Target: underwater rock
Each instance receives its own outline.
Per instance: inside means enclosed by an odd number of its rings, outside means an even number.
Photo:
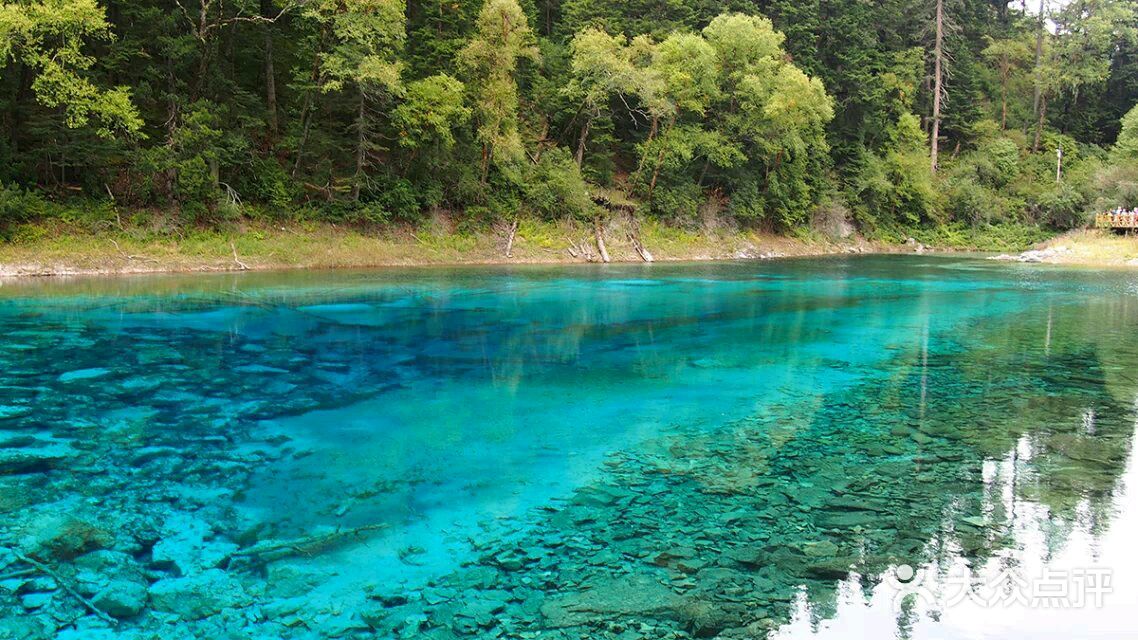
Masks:
[[[33,447],[42,441],[35,437],[30,435],[11,435],[13,436],[0,437],[0,449],[24,448]]]
[[[47,605],[52,601],[53,593],[49,592],[34,592],[23,595],[20,600],[22,607],[27,610],[35,610],[43,607]]]
[[[835,580],[841,580],[846,578],[852,570],[851,568],[856,559],[854,558],[830,558],[817,561],[806,568],[809,575],[822,579]]]
[[[194,576],[161,580],[150,586],[149,593],[151,604],[158,611],[176,614],[184,619],[195,620],[215,615],[226,609],[247,606],[253,601],[239,583],[219,569],[210,569]]]
[[[512,596],[510,592],[498,590],[475,591],[466,601],[460,604],[453,612],[453,627],[464,633],[475,633],[479,628],[484,629],[494,626],[497,616],[505,610]]]
[[[0,475],[20,474],[41,472],[51,470],[74,454],[70,447],[58,442],[37,441],[31,444],[40,444],[45,446],[30,448],[24,446],[17,448],[0,448]],[[30,444],[23,442],[24,445]]]
[[[163,383],[161,378],[157,376],[150,377],[140,376],[136,376],[120,381],[117,386],[119,392],[126,394],[145,394],[156,390],[162,387]]]
[[[143,447],[134,452],[130,460],[131,465],[137,467],[141,466],[149,462],[162,458],[169,458],[178,456],[180,450],[167,446],[150,446],[148,447]]]
[[[234,372],[250,374],[286,374],[290,371],[280,368],[257,364],[251,364],[235,367],[233,370]]]
[[[713,638],[742,618],[739,611],[734,615],[721,605],[701,600],[693,600],[685,603],[678,609],[677,616],[679,622],[696,638]]]
[[[2,421],[24,417],[31,414],[33,410],[32,407],[24,405],[17,405],[5,404],[0,406],[0,421]]]
[[[16,640],[38,640],[55,637],[56,628],[54,621],[45,616],[14,615],[0,617],[0,638]]]
[[[874,512],[868,511],[843,511],[841,512],[832,512],[821,514],[816,521],[818,525],[826,528],[835,529],[843,529],[857,527],[869,528],[874,526],[880,522],[880,516]]]
[[[935,439],[922,431],[915,431],[910,434],[910,437],[913,441],[922,446],[927,445],[933,442]]]
[[[142,583],[125,580],[114,580],[95,596],[92,600],[96,607],[117,619],[134,617],[142,611],[146,604],[148,596],[147,587]]]
[[[605,507],[614,505],[619,501],[627,498],[632,495],[618,487],[612,486],[593,486],[589,487],[585,487],[577,491],[572,500],[572,504],[577,506],[592,507]]]
[[[832,557],[837,555],[839,550],[836,544],[828,540],[816,541],[807,542],[801,545],[802,550],[806,556],[814,558],[827,557]]]
[[[737,563],[746,567],[755,568],[762,566],[767,559],[764,550],[756,547],[743,547],[741,548],[731,549],[724,554],[727,558]]]
[[[118,580],[141,583],[145,583],[147,572],[130,554],[117,550],[101,549],[76,557],[71,563],[77,571],[76,580],[83,578],[95,586],[89,593],[93,595],[107,586],[111,581]]]
[[[326,616],[311,623],[310,627],[317,633],[319,638],[337,638],[346,636],[355,632],[369,631],[370,625],[359,615],[345,612],[341,614]]]
[[[315,568],[287,562],[274,562],[265,567],[267,582],[273,586],[273,592],[280,597],[304,597],[311,589],[315,588],[327,579],[326,573]],[[230,564],[231,570],[234,565]]]
[[[50,512],[41,513],[25,524],[20,541],[20,545],[28,555],[43,559],[69,560],[86,552],[111,546],[114,541],[114,536],[97,525],[80,517],[68,514],[66,508],[57,507]]]
[[[265,617],[269,619],[278,620],[296,613],[302,609],[307,605],[309,598],[305,596],[292,597],[272,600],[266,602],[261,605],[262,611]]]
[[[828,500],[825,505],[827,509],[835,511],[862,511],[885,512],[889,510],[887,503],[883,500],[874,501],[873,499],[845,495],[843,496],[835,497]]]
[[[546,601],[540,608],[546,626],[556,628],[578,626],[594,622],[602,618],[650,617],[660,618],[674,616],[683,602],[683,598],[650,576],[634,575],[603,579],[580,592],[556,597]]]
[[[59,629],[54,640],[144,640],[148,637],[138,633],[125,633],[117,629],[111,629],[93,626],[86,623],[87,617],[78,620],[73,628]],[[183,635],[169,636],[169,640],[184,640],[189,636]]]
[[[59,382],[64,383],[101,378],[111,373],[111,369],[101,368],[90,368],[86,369],[76,370],[61,374],[57,379]]]
[[[508,549],[497,554],[491,559],[492,563],[496,565],[505,571],[517,571],[522,569],[525,565],[528,559],[526,552],[521,549]]]
[[[976,516],[967,516],[960,519],[962,523],[977,529],[982,529],[987,527],[989,523],[984,517]]]
[[[155,567],[170,571],[176,575],[183,576],[214,568],[239,548],[235,543],[212,540],[213,531],[209,524],[186,513],[178,512],[168,518],[163,526],[163,530],[170,533],[156,543],[151,551],[151,564]]]

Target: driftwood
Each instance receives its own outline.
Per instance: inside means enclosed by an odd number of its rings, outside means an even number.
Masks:
[[[640,234],[639,223],[634,213],[629,213],[630,225],[630,230],[628,234],[628,238],[636,251],[640,256],[644,262],[650,263],[654,261],[654,257],[652,255],[643,244],[640,239]]]
[[[654,257],[652,255],[642,244],[637,236],[633,234],[628,234],[634,248],[641,257],[643,261],[650,263],[654,261]]]
[[[596,261],[596,257],[593,252],[592,248],[588,244],[587,240],[583,240],[579,243],[571,239],[570,240],[570,246],[567,250],[572,257],[592,262]]]
[[[512,249],[517,231],[519,226],[519,218],[515,217],[509,232],[507,242],[505,253],[506,258],[512,258]]]
[[[17,551],[13,551],[16,558],[20,561],[30,565],[38,572],[48,576],[62,589],[78,601],[93,614],[113,626],[117,624],[117,619],[100,609],[92,602],[79,593],[76,589],[57,572],[45,564]]]
[[[240,260],[237,253],[234,242],[232,240],[230,243],[234,261],[239,268],[243,271],[249,270],[248,265]]]
[[[130,255],[123,251],[117,241],[111,238],[110,241],[123,258],[129,261],[135,261],[135,260],[154,263],[159,263],[159,260],[138,255]]]
[[[612,262],[606,248],[603,236],[603,227],[599,216],[594,219],[594,232],[597,246],[601,260],[605,263]]]
[[[310,557],[316,553],[351,538],[355,538],[365,533],[386,528],[387,524],[375,524],[344,530],[339,530],[328,533],[287,540],[264,540],[250,547],[238,550],[225,557],[221,564],[229,566],[236,560],[243,560],[253,565],[263,565],[289,557],[302,556]]]

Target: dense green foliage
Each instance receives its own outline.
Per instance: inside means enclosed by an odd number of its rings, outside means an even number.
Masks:
[[[624,191],[647,214],[678,225],[698,225],[710,215],[742,225],[789,232],[838,217],[878,236],[921,227],[955,229],[1012,223],[1064,228],[1081,225],[1095,209],[1138,204],[1138,40],[1132,0],[1074,0],[1055,10],[993,0],[942,0],[945,51],[938,164],[929,170],[934,59],[930,51],[936,0],[721,0],[231,0],[1,0],[0,22],[0,223],[37,216],[37,201],[71,198],[109,201],[122,210],[144,211],[155,229],[177,229],[267,211],[286,216],[290,210],[346,223],[413,222],[438,209],[471,226],[527,212],[547,218],[603,216],[592,195]],[[1062,173],[1057,180],[1056,149],[1063,149]]]

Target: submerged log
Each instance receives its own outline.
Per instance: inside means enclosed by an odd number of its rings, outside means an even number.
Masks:
[[[99,608],[91,601],[78,592],[78,590],[53,569],[47,565],[18,551],[13,550],[13,554],[19,561],[32,566],[34,570],[51,578],[61,589],[74,598],[95,616],[113,626],[117,624],[118,620]]]
[[[345,542],[352,538],[357,538],[365,533],[387,528],[387,524],[375,524],[294,539],[284,540],[263,540],[250,547],[238,550],[225,557],[221,564],[225,566],[231,566],[235,560],[242,560],[254,566],[266,564],[289,557],[302,556],[309,557],[328,548]]]

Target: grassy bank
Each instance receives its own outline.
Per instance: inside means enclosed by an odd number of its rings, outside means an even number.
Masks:
[[[511,226],[505,224],[474,231],[458,231],[444,219],[416,227],[384,227],[370,230],[313,222],[246,221],[223,228],[195,229],[174,233],[105,225],[99,230],[58,219],[20,225],[0,247],[0,276],[10,276],[295,269],[322,269],[412,265],[512,263],[567,263],[599,260],[592,225],[571,221],[549,222],[525,218],[519,220],[510,245]],[[913,252],[920,245],[930,250],[1022,250],[1036,237],[1020,228],[1011,231],[993,226],[985,233],[974,230],[949,236],[899,230],[869,238],[830,239],[817,233],[790,237],[727,228],[687,230],[648,220],[639,223],[638,236],[653,258],[659,261],[736,259],[852,253]],[[631,239],[633,230],[627,218],[618,218],[604,228],[604,242],[613,261],[642,261]]]
[[[1133,267],[1138,266],[1138,236],[1117,234],[1098,230],[1079,230],[1057,236],[1039,244],[1030,252],[1038,261],[1047,263],[1096,266],[1118,266]]]

